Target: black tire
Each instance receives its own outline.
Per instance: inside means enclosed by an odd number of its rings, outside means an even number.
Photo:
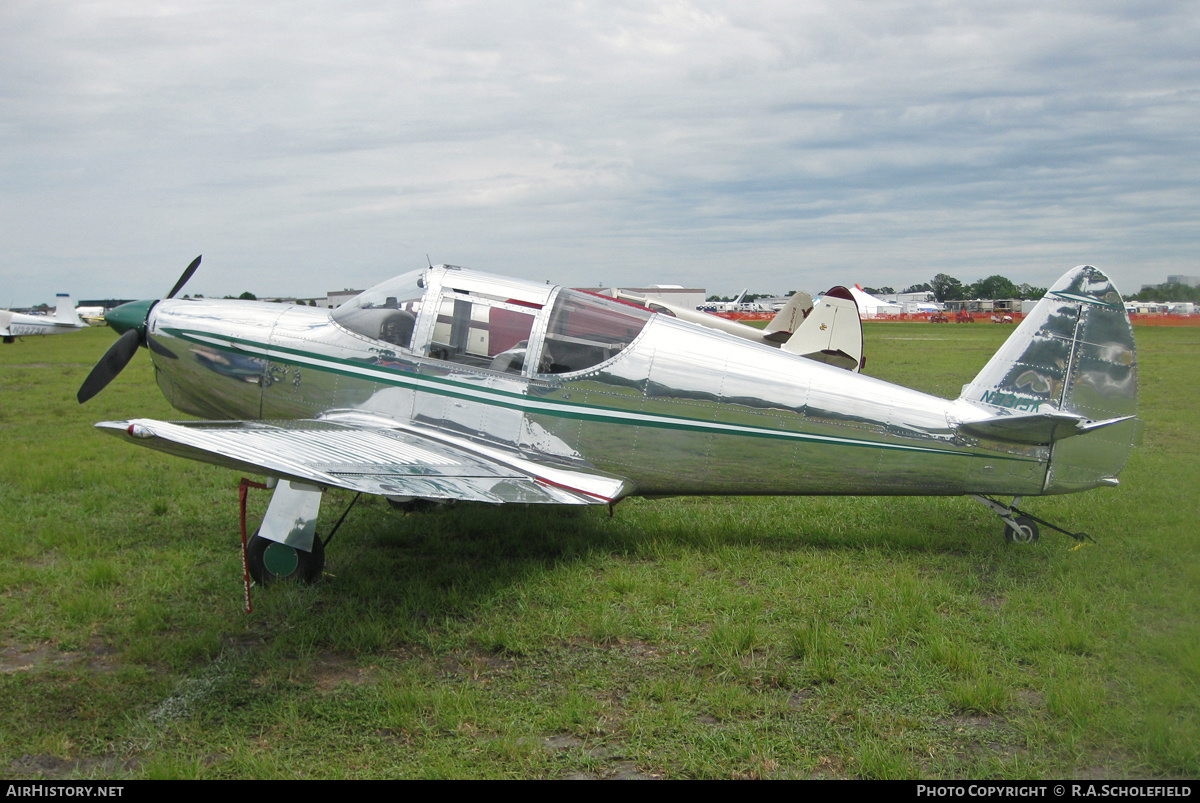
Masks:
[[[249,572],[256,583],[264,586],[281,579],[290,579],[299,580],[309,584],[315,583],[321,576],[325,562],[324,545],[319,537],[314,536],[312,552],[307,552],[260,537],[256,532],[247,545],[247,561]]]
[[[1005,523],[1004,528],[1004,536],[1007,543],[1014,544],[1032,544],[1038,542],[1040,535],[1037,523],[1031,518],[1024,516],[1017,516],[1013,518],[1020,530],[1015,532],[1012,527]]]

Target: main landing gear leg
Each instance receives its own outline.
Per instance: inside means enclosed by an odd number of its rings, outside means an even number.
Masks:
[[[1016,544],[1029,544],[1039,541],[1039,524],[1070,536],[1078,541],[1092,540],[1085,532],[1072,533],[1026,512],[1019,510],[1017,506],[1021,500],[1020,496],[1014,497],[1011,505],[1005,505],[990,498],[980,495],[971,495],[972,498],[989,508],[999,516],[1004,524],[1004,537],[1006,542]]]
[[[294,578],[312,583],[319,579],[324,566],[324,544],[315,531],[322,498],[322,490],[318,487],[281,479],[276,486],[264,518],[258,530],[247,544],[246,556],[249,573],[258,584],[265,585],[277,579]]]

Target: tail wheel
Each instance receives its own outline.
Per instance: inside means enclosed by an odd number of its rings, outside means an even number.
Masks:
[[[320,577],[325,563],[324,546],[319,537],[314,537],[312,552],[307,552],[288,545],[262,538],[256,533],[250,540],[247,546],[247,561],[250,574],[257,583],[264,586],[281,579],[297,579],[309,584],[315,583]]]
[[[1012,521],[1017,525],[1015,529],[1009,522],[1005,521],[1004,534],[1006,542],[1013,544],[1029,544],[1036,543],[1040,536],[1037,523],[1029,517],[1023,516],[1015,516]]]

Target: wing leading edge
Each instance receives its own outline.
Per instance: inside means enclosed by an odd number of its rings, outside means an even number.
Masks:
[[[609,504],[629,494],[634,488],[626,479],[575,466],[567,467],[536,462],[515,451],[483,445],[411,427],[371,426],[355,421],[306,420],[296,421],[206,421],[168,422],[149,419],[100,422],[95,426],[124,440],[178,456],[251,473],[381,495],[496,503]]]

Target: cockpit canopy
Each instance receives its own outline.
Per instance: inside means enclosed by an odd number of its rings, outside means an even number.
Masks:
[[[594,294],[562,288],[557,295],[551,310],[541,358],[545,373],[559,374],[584,370],[612,358],[631,344],[654,313],[647,309]]]
[[[333,319],[346,328],[363,336],[405,348],[410,348],[417,317],[425,290],[422,279],[426,270],[416,270],[398,276],[363,292],[336,308],[333,313]]]
[[[501,278],[445,266],[406,273],[366,291],[335,309],[333,319],[346,329],[417,356],[510,374],[565,374],[589,369],[614,357],[633,342],[653,313],[648,309],[586,292]]]

